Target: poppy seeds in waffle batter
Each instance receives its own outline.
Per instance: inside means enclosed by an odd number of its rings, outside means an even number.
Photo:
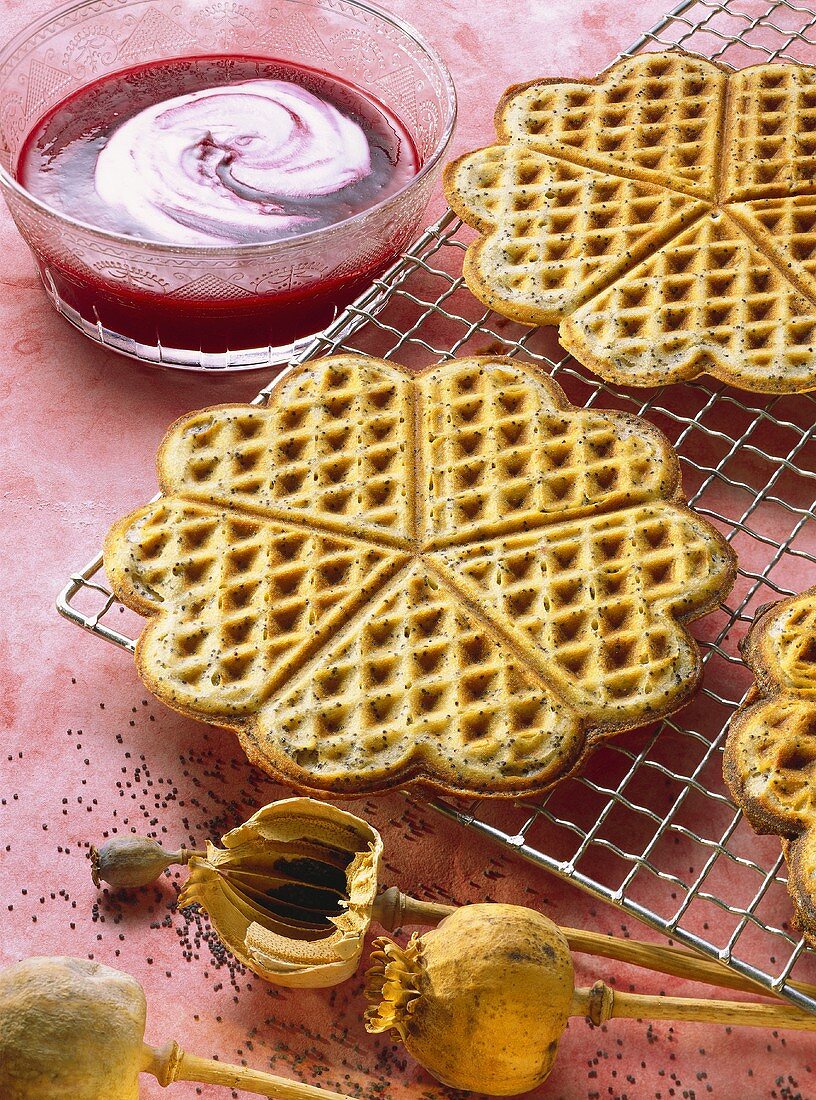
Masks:
[[[558,324],[562,346],[600,377],[619,385],[654,386],[709,373],[735,386],[764,393],[807,391],[816,387],[816,147],[811,137],[816,108],[816,68],[768,63],[735,72],[721,64],[678,51],[626,57],[591,81],[539,80],[508,89],[495,112],[498,144],[461,156],[445,169],[445,191],[453,210],[481,235],[467,250],[462,272],[471,291],[489,307],[517,321],[533,325]]]
[[[788,866],[788,887],[802,931],[811,944],[816,945],[816,754],[816,587],[759,611],[742,652],[756,676],[756,686],[736,714],[730,726],[724,756],[724,776],[734,798],[756,832],[779,834]]]
[[[226,404],[190,414],[171,427],[158,453],[162,497],[115,524],[105,544],[105,564],[118,598],[150,619],[137,646],[137,666],[147,686],[171,708],[234,730],[253,763],[301,790],[358,795],[416,780],[454,793],[506,796],[546,788],[575,770],[597,739],[669,714],[687,701],[700,680],[700,653],[682,624],[714,607],[734,581],[735,557],[719,534],[685,505],[676,456],[662,433],[637,416],[572,407],[554,381],[531,365],[489,356],[451,361],[417,376],[382,360],[349,354],[303,364],[277,382],[264,408]]]

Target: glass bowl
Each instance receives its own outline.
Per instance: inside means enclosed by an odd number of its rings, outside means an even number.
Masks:
[[[45,288],[58,311],[95,342],[142,361],[196,370],[230,370],[262,367],[287,361],[393,262],[418,231],[455,125],[456,99],[451,76],[438,54],[409,25],[359,0],[175,0],[86,0],[54,11],[27,28],[0,52],[0,185],[13,218],[35,257]],[[14,171],[24,140],[42,116],[76,90],[106,74],[155,61],[211,55],[255,57],[321,69],[356,86],[400,119],[416,143],[421,168],[400,190],[373,207],[326,228],[268,243],[205,247],[152,242],[98,229],[48,207],[16,182]]]

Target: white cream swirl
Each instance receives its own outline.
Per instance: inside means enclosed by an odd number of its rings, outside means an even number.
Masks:
[[[181,244],[209,245],[269,239],[281,234],[307,230],[318,218],[319,201],[368,176],[372,170],[367,135],[357,123],[304,88],[287,81],[257,79],[198,91],[166,100],[135,114],[113,131],[97,158],[94,188],[103,202],[126,212],[147,235]]]

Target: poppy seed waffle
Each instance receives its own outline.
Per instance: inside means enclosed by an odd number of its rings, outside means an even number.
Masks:
[[[300,789],[356,795],[417,780],[454,793],[508,796],[546,788],[576,769],[598,739],[669,714],[687,701],[700,680],[700,655],[683,624],[715,607],[734,581],[735,561],[728,545],[683,501],[677,457],[659,430],[635,416],[572,407],[556,384],[531,365],[492,356],[455,360],[417,376],[384,361],[349,355],[306,363],[281,378],[263,407],[221,405],[188,415],[171,427],[158,453],[162,497],[116,523],[105,542],[105,565],[118,598],[150,619],[137,645],[137,666],[147,686],[171,708],[236,731],[249,758],[269,773]]]
[[[452,209],[482,235],[467,251],[463,271],[470,290],[490,308],[524,324],[558,324],[562,345],[593,372],[618,385],[652,386],[710,373],[735,386],[761,392],[806,391],[816,384],[816,69],[771,63],[738,71],[679,51],[625,58],[591,81],[540,80],[508,89],[495,112],[498,144],[462,156],[445,169],[445,190]]]
[[[756,675],[756,687],[738,711],[730,727],[724,758],[724,776],[733,796],[756,832],[778,834],[782,841],[789,872],[788,885],[800,926],[811,944],[816,946],[816,587],[761,611],[750,630],[742,653]]]

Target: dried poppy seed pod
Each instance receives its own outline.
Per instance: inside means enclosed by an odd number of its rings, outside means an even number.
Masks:
[[[432,931],[413,937],[405,949],[384,938],[376,941],[367,983],[366,1029],[371,1032],[396,1031],[411,1054],[441,1082],[453,1088],[511,1096],[534,1088],[549,1075],[570,1012],[573,996],[573,966],[568,944],[558,926],[541,914],[527,908],[501,904],[475,904],[457,910]]]
[[[365,821],[335,807],[307,798],[290,798],[268,805],[222,838],[223,848],[208,842],[205,854],[185,849],[170,854],[149,838],[117,838],[91,851],[93,880],[98,887],[102,879],[115,887],[149,886],[172,863],[189,864],[191,874],[178,897],[180,906],[198,903],[206,912],[217,935],[232,954],[260,976],[279,985],[322,987],[338,984],[352,975],[360,962],[366,933],[372,918],[390,920],[415,915],[444,909],[387,892],[378,906],[377,892],[382,843],[379,833]]]
[[[6,1100],[127,1100],[137,1100],[147,1005],[141,987],[132,977],[88,960],[61,958],[33,958],[17,964],[0,973],[0,1095]]]
[[[177,853],[167,853],[157,841],[144,837],[116,837],[98,848],[91,846],[92,879],[98,888],[103,881],[116,888],[136,888],[146,886],[156,881],[163,872],[173,864],[186,863],[190,854],[183,848]]]
[[[141,986],[132,977],[90,960],[65,957],[28,958],[0,973],[0,1099],[5,1100],[139,1100],[139,1073],[151,1074],[165,1087],[177,1082],[209,1083],[281,1100],[350,1100],[345,1095],[268,1073],[186,1053],[173,1040],[157,1048],[144,1042],[147,1003]]]
[[[569,1016],[582,1016],[597,1027],[612,1018],[684,1020],[756,1027],[777,1027],[816,1031],[816,1016],[789,1005],[616,992],[599,979],[591,988],[573,989],[573,971],[568,938],[558,926],[544,916],[526,908],[500,904],[476,904],[457,909],[432,931],[412,938],[404,949],[384,937],[375,942],[371,966],[366,976],[366,1028],[373,1033],[390,1031],[401,1039],[409,1052],[436,1078],[451,1087],[499,1096],[520,1094],[538,1086],[549,1075]],[[567,929],[577,950],[618,958],[656,970],[753,992],[757,989],[751,982],[704,961],[652,945],[631,943]],[[816,997],[816,987],[796,983],[801,991]]]
[[[354,974],[359,964],[376,897],[382,846],[380,834],[363,820],[327,804],[306,798],[291,798],[264,807],[243,824],[222,837],[223,849],[208,842],[206,856],[189,854],[190,876],[179,897],[180,906],[197,902],[206,911],[216,933],[229,950],[259,976],[282,986],[324,987],[338,984]]]

